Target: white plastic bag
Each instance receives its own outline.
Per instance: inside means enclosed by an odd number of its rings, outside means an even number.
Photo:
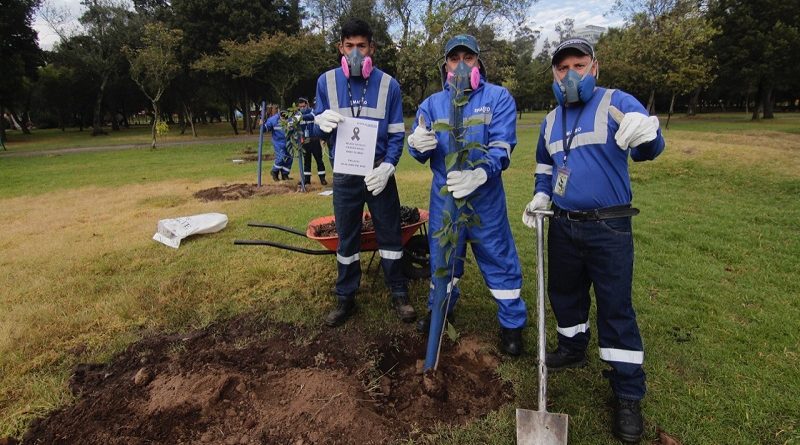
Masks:
[[[228,220],[226,214],[214,213],[207,213],[198,215],[169,219],[165,219],[158,221],[157,230],[153,237],[154,240],[173,248],[178,248],[182,239],[195,234],[204,234],[217,232],[226,227]]]

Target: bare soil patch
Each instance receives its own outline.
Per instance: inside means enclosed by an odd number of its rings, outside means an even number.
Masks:
[[[223,201],[244,199],[256,196],[265,196],[297,192],[299,188],[297,184],[296,180],[286,180],[275,183],[265,183],[260,187],[256,184],[233,184],[204,189],[197,192],[193,196],[202,201]],[[322,190],[319,185],[310,184],[305,186],[307,192]]]
[[[463,338],[456,344],[445,340],[438,374],[445,387],[432,396],[425,393],[420,359],[424,356],[425,339],[415,334],[389,334],[373,339],[356,328],[315,331],[267,321],[251,316],[246,316],[183,335],[154,335],[129,347],[109,364],[85,364],[77,367],[69,383],[77,402],[33,423],[24,436],[24,444],[177,444],[194,443],[235,444],[388,444],[431,431],[436,424],[463,425],[511,401],[511,389],[494,372],[499,360],[475,339]]]

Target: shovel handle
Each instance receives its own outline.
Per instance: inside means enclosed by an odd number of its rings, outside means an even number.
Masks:
[[[541,210],[537,210],[533,212],[536,219],[537,273],[537,296],[538,340],[538,408],[539,412],[546,412],[547,388],[547,370],[545,360],[546,337],[545,334],[545,305],[544,301],[545,295],[544,268],[544,218],[554,215],[552,211]]]

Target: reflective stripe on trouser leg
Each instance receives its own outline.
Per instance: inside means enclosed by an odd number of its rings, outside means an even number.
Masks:
[[[498,218],[488,218],[492,215],[481,214],[481,221],[495,220],[492,224],[485,224],[468,229],[468,238],[480,241],[476,243],[471,243],[473,253],[484,280],[498,306],[497,318],[500,326],[506,328],[521,328],[526,325],[527,317],[526,305],[520,294],[522,283],[521,267],[504,205],[497,209]],[[479,203],[477,209],[482,207]]]
[[[570,222],[562,218],[551,218],[548,233],[548,288],[549,300],[557,321],[558,345],[573,351],[585,351],[588,345],[590,334],[588,319],[591,304],[589,290],[591,285],[581,251],[577,244],[581,239],[573,239],[572,224],[584,224]],[[576,231],[581,228],[577,225]]]
[[[335,174],[333,187],[334,191],[333,198],[336,231],[338,235],[337,262],[338,277],[336,283],[336,295],[341,300],[353,299],[360,285],[361,271],[360,255],[361,227],[361,218],[364,206],[366,190],[363,181],[363,177],[349,175]]]
[[[631,297],[634,254],[631,227],[631,217],[593,222],[591,231],[586,230],[588,243],[587,254],[587,269],[594,288],[597,304],[597,326],[600,357],[612,367],[613,371],[607,374],[613,391],[618,397],[637,400],[643,398],[646,391],[645,374],[642,365],[644,357],[643,346]]]
[[[398,192],[394,175],[390,176],[385,189],[375,197],[371,192],[365,192],[366,201],[375,227],[375,231],[381,257],[381,264],[384,274],[385,283],[393,295],[408,295],[407,281],[402,271],[401,259],[403,250],[402,245],[400,217],[400,204]],[[366,189],[362,178],[362,186]]]

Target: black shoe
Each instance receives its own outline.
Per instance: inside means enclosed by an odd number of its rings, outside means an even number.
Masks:
[[[643,433],[643,420],[640,407],[640,401],[636,400],[629,400],[618,398],[616,402],[612,430],[616,437],[626,443],[638,443]]]
[[[328,185],[328,182],[326,180],[325,175],[321,175],[319,176],[321,185]]]
[[[271,174],[273,181],[278,182],[280,180],[277,171],[272,171]]]
[[[548,370],[556,370],[570,368],[576,368],[584,366],[587,361],[585,351],[571,351],[559,346],[553,353],[546,353],[545,362]]]
[[[355,302],[351,300],[339,300],[336,307],[325,316],[324,323],[330,327],[336,327],[344,324],[355,311],[356,307]]]
[[[288,175],[290,174],[282,173],[282,180],[291,180],[294,178],[292,178]]]
[[[431,313],[432,312],[428,311],[427,315],[423,318],[418,321],[416,325],[416,330],[421,333],[426,335],[429,333],[431,320]],[[446,317],[448,322],[451,324],[454,324],[455,318],[453,313],[449,313]]]
[[[521,355],[523,351],[522,328],[500,328],[500,348],[502,352],[508,355],[515,356]]]
[[[416,313],[414,307],[409,304],[407,295],[393,295],[390,300],[390,307],[393,309],[400,320],[406,323],[413,322],[416,318]]]

